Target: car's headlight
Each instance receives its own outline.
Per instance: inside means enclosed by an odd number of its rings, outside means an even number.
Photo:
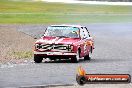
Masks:
[[[35,48],[38,49],[42,48],[42,45],[40,44],[35,44]]]
[[[68,51],[72,51],[73,49],[73,45],[68,45],[67,48]]]

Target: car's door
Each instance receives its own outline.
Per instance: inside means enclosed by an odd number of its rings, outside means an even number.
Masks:
[[[87,28],[85,27],[81,27],[80,32],[80,36],[84,41],[84,54],[87,55],[88,53],[89,51],[90,53],[91,47],[91,38]]]

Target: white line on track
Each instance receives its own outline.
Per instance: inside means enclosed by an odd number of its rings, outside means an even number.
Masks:
[[[132,6],[132,2],[108,2],[108,1],[93,1],[91,0],[91,1],[79,1],[79,0],[27,0],[27,1],[44,1],[44,2],[57,2],[57,3],[60,2],[60,3],[70,3],[70,4],[91,4],[92,5],[93,4],[93,5],[122,5],[122,6],[126,6],[126,5]],[[23,0],[14,0],[14,1],[23,1]],[[26,1],[26,0],[25,1]]]
[[[132,2],[114,2],[100,1],[85,1],[71,0],[36,0],[34,1],[39,1],[52,2],[57,2],[66,3],[79,4],[88,4],[101,5],[125,5],[123,6],[128,5],[132,6]]]

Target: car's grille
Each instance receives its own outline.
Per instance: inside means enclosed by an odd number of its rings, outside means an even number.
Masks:
[[[70,45],[58,44],[36,44],[36,49],[44,51],[44,50],[48,50],[61,51],[71,51],[71,46]]]

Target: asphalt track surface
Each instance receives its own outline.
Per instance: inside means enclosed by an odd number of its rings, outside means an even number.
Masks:
[[[88,73],[93,74],[91,73],[104,74],[110,73],[113,74],[119,74],[123,73],[124,74],[128,74],[132,75],[132,23],[105,23],[101,24],[85,24],[94,38],[95,40],[95,48],[91,61],[83,61],[83,60],[78,63],[70,63],[72,62],[66,60],[62,61],[58,61],[42,63],[38,64],[32,63],[28,63],[24,65],[17,65],[13,67],[9,68],[8,67],[2,68],[0,68],[0,88],[5,87],[15,87],[30,86],[43,85],[62,84],[76,84],[76,80],[75,79],[77,71],[77,67],[82,66],[86,71]],[[18,31],[24,32],[25,33],[31,36],[35,37],[42,34],[44,30],[47,25],[21,25],[17,26]]]

